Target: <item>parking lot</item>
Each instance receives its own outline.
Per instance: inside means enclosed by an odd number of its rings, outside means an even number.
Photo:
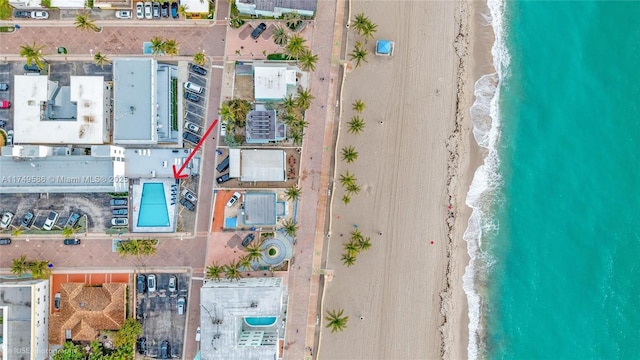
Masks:
[[[206,122],[206,114],[208,94],[207,83],[207,75],[202,75],[193,71],[193,64],[189,64],[188,82],[190,82],[203,88],[203,92],[196,95],[199,97],[199,101],[195,102],[189,99],[185,99],[184,114],[184,119],[200,127],[201,128],[199,132],[195,134],[199,137],[203,135],[206,130],[205,128]],[[184,89],[185,93],[188,90]]]
[[[145,273],[145,281],[144,292],[141,292],[140,284],[136,280],[136,317],[143,325],[143,336],[146,340],[146,348],[143,355],[150,357],[156,357],[160,350],[160,346],[163,341],[168,340],[171,348],[171,354],[173,358],[182,358],[184,346],[183,342],[187,316],[188,292],[190,277],[185,273],[155,273],[156,279],[156,291],[150,291],[149,284],[149,273]],[[176,291],[172,292],[169,289],[169,280],[171,276],[175,276],[177,280]],[[178,301],[181,297],[185,299],[184,314],[178,314]]]
[[[107,194],[93,193],[75,193],[73,194],[2,194],[2,201],[0,205],[0,210],[3,214],[9,210],[15,215],[8,230],[10,232],[18,228],[24,216],[29,212],[33,212],[35,218],[30,226],[20,229],[25,233],[29,230],[41,230],[47,217],[52,210],[58,213],[58,218],[52,230],[59,230],[64,227],[70,215],[74,213],[87,216],[88,232],[102,232],[111,227],[112,212],[114,208],[110,204],[111,197]],[[126,208],[126,206],[119,206],[119,208]]]

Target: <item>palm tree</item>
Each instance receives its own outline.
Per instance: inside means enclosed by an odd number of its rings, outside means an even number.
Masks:
[[[280,46],[282,46],[286,44],[289,39],[289,37],[286,31],[283,27],[279,26],[276,26],[272,34],[274,41],[274,43]]]
[[[293,130],[290,137],[294,145],[300,145],[302,144],[303,136],[301,131],[299,130]]]
[[[285,52],[293,58],[298,59],[307,49],[305,44],[306,40],[298,34],[295,34],[290,37],[288,42],[285,47]]]
[[[356,68],[360,66],[363,62],[368,62],[366,58],[367,58],[368,52],[363,46],[363,44],[359,41],[357,41],[354,47],[354,48],[353,52],[349,54],[350,59],[351,61],[355,61],[355,66]]]
[[[342,198],[342,202],[346,205],[350,203],[351,202],[351,198],[348,194],[344,194]]]
[[[348,316],[343,316],[344,310],[340,308],[340,310],[327,311],[327,315],[324,319],[328,321],[327,328],[331,328],[331,334],[338,331],[342,331],[347,328],[347,325],[349,318]]]
[[[162,49],[164,53],[171,56],[178,55],[179,50],[178,43],[173,39],[166,39],[163,44]]]
[[[357,254],[360,250],[361,249],[358,242],[352,240],[347,243],[344,244],[344,250],[349,254]]]
[[[347,123],[349,126],[348,132],[354,134],[358,134],[364,130],[366,124],[365,123],[364,119],[363,119],[357,115],[352,117],[350,121]]]
[[[107,58],[108,57],[100,52],[97,52],[94,56],[94,60],[96,64],[102,68],[104,68],[105,63],[106,64],[110,64],[112,62]]]
[[[89,13],[78,13],[76,16],[75,23],[75,27],[78,29],[83,31],[88,30],[92,30],[96,32],[98,32],[102,29],[96,25],[95,24],[93,20],[89,19]]]
[[[298,88],[296,102],[298,107],[304,110],[307,110],[311,105],[312,101],[315,97],[306,89]]]
[[[188,7],[187,5],[181,4],[178,7],[177,11],[180,17],[186,18]]]
[[[353,110],[357,112],[357,113],[361,113],[363,112],[365,108],[365,104],[362,100],[358,99],[353,104]]]
[[[305,128],[308,127],[309,123],[302,118],[298,118],[293,124],[294,127],[299,130],[304,131]]]
[[[358,194],[361,189],[360,186],[355,183],[351,183],[346,186],[346,191],[351,194]]]
[[[352,253],[348,252],[343,254],[342,255],[341,260],[343,261],[343,265],[349,267],[354,265],[357,259],[356,255]]]
[[[62,231],[62,235],[65,237],[69,237],[74,234],[77,230],[74,228],[70,226],[65,226]]]
[[[285,110],[288,114],[291,114],[296,107],[297,106],[296,101],[290,93],[287,97],[282,100],[282,104]]]
[[[377,25],[371,22],[372,21],[367,21],[366,25],[364,27],[361,32],[361,33],[365,40],[365,44],[369,39],[374,37],[374,35],[377,31]]]
[[[17,228],[13,230],[12,233],[13,236],[17,237],[21,235],[22,235],[22,230],[18,228]]]
[[[232,15],[231,16],[229,22],[230,27],[236,29],[242,26],[245,22],[245,21],[235,14],[234,14]]]
[[[231,123],[235,123],[235,116],[233,110],[227,102],[223,102],[219,110],[219,114],[223,121],[227,123],[228,126]]]
[[[349,147],[344,147],[342,150],[342,160],[348,162],[346,163],[351,163],[358,159],[358,153],[353,146],[347,146]]]
[[[32,46],[26,45],[22,45],[20,48],[20,56],[25,58],[27,65],[31,65],[35,63],[39,69],[43,69],[45,60],[42,53],[44,46],[36,45],[35,40]]]
[[[285,197],[289,200],[297,200],[300,198],[302,190],[298,187],[296,186],[292,186],[285,190]]]
[[[29,264],[26,260],[26,255],[22,255],[20,258],[12,260],[11,273],[16,274],[14,275],[20,276],[28,272],[29,270]]]
[[[360,231],[359,229],[354,229],[350,234],[350,240],[358,242],[362,241],[364,238],[364,237]]]
[[[238,263],[239,267],[243,268],[246,270],[253,270],[252,267],[252,263],[251,258],[250,260],[248,256],[244,256],[240,258]]]
[[[161,37],[157,36],[156,36],[151,39],[151,50],[154,55],[160,54],[164,53],[164,41]]]
[[[205,64],[206,60],[206,57],[204,53],[203,52],[199,52],[195,54],[194,53],[193,59],[196,64],[201,66]]]
[[[285,220],[283,223],[283,228],[286,234],[292,237],[296,237],[296,235],[298,228],[297,223],[291,220]]]
[[[295,113],[287,113],[282,117],[282,121],[288,126],[295,128],[297,123],[299,123],[300,119]]]
[[[368,250],[372,246],[370,237],[365,237],[367,238],[363,238],[358,244],[361,251]]]
[[[362,30],[366,28],[368,23],[370,23],[370,19],[363,13],[355,14],[355,18],[351,25],[356,31],[358,34],[362,34]]]
[[[300,66],[301,69],[305,71],[315,71],[316,69],[316,64],[318,60],[318,54],[313,54],[310,50],[306,50],[301,56],[299,60]]]
[[[339,179],[340,183],[345,187],[349,185],[350,184],[356,183],[357,180],[353,174],[351,174],[348,170],[344,173],[346,174],[340,174]]]
[[[261,249],[262,243],[263,242],[259,241],[251,244],[244,249],[247,253],[246,257],[252,261],[253,261],[257,262],[261,260],[263,256],[263,253]]]
[[[206,267],[206,277],[210,279],[219,280],[221,275],[221,274],[224,270],[223,266],[218,265],[217,263],[213,262],[212,265]]]
[[[238,261],[233,261],[227,265],[224,266],[224,270],[226,278],[228,278],[232,280],[238,280],[243,277],[242,276],[239,270],[240,266]]]
[[[41,261],[36,260],[36,261],[31,262],[29,267],[30,267],[31,272],[34,279],[44,279],[48,278],[51,274],[51,271],[48,266],[49,262],[48,260],[39,260]]]
[[[298,12],[294,11],[289,13],[284,14],[284,19],[286,22],[286,26],[290,29],[294,31],[301,21],[302,21]]]

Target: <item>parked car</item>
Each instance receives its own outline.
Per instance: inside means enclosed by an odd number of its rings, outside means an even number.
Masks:
[[[79,245],[80,243],[80,239],[74,238],[70,239],[65,239],[64,241],[64,245]]]
[[[225,138],[227,129],[226,123],[222,122],[220,124],[220,136]]]
[[[136,5],[136,15],[137,19],[143,19],[144,17],[144,6],[143,2],[137,2]]]
[[[6,125],[6,120],[0,120],[0,127],[4,128]]]
[[[153,2],[152,6],[152,10],[153,18],[156,19],[160,18],[160,4],[157,2]]]
[[[43,226],[43,229],[49,231],[52,229],[56,222],[58,218],[58,213],[54,211],[50,211],[50,212]]]
[[[156,285],[157,283],[155,274],[151,274],[147,276],[147,288],[148,292],[155,292],[156,290]]]
[[[24,216],[21,222],[21,226],[26,228],[30,227],[31,224],[34,218],[34,213],[30,211],[29,210]]]
[[[188,100],[196,103],[200,101],[200,97],[197,95],[193,93],[186,91],[188,92],[184,92],[184,98]]]
[[[162,359],[167,359],[171,358],[171,351],[170,344],[168,340],[166,340],[161,343],[160,350],[159,358]]]
[[[265,23],[261,23],[252,31],[251,36],[254,40],[256,39],[266,30],[267,26]]]
[[[111,224],[113,225],[111,226],[127,226],[128,224],[128,218],[112,218]]]
[[[177,301],[177,311],[178,315],[182,315],[184,314],[185,306],[186,301],[184,297],[180,297]]]
[[[23,67],[23,69],[27,72],[40,72],[40,68],[38,67],[36,63],[34,63],[30,65],[29,64],[25,64]]]
[[[113,206],[126,206],[127,204],[128,203],[126,198],[117,198],[115,199],[111,199],[110,201],[110,205]]]
[[[137,286],[136,286],[138,294],[139,293],[144,293],[146,289],[146,276],[143,274],[138,274],[137,277]]]
[[[145,2],[144,5],[144,11],[145,19],[151,19],[153,18],[152,13],[152,3],[150,2]]]
[[[195,341],[198,342],[200,342],[201,338],[201,330],[200,326],[199,326],[196,331]]]
[[[183,135],[183,139],[192,143],[197,144],[201,139],[200,137],[188,132],[184,132]]]
[[[131,19],[132,17],[132,12],[129,10],[120,10],[115,12],[115,17],[119,19]]]
[[[31,12],[29,11],[15,11],[14,14],[14,18],[30,18],[31,16]]]
[[[49,13],[46,11],[32,11],[31,14],[31,18],[38,19],[48,19],[49,17]]]
[[[59,292],[55,294],[54,299],[54,309],[56,310],[60,310],[61,304],[61,295]]]
[[[186,129],[194,133],[195,134],[200,134],[201,129],[200,126],[197,125],[188,121],[185,121],[185,129]]]
[[[170,292],[176,292],[177,290],[177,278],[175,275],[171,275],[169,279],[168,290]]]
[[[127,216],[128,214],[128,209],[126,208],[120,208],[118,209],[113,209],[112,211],[112,215],[117,216]]]
[[[9,87],[8,83],[0,83],[0,91],[6,91],[10,88]]]
[[[231,179],[229,174],[227,173],[221,176],[216,178],[216,182],[219,184],[225,183]]]
[[[67,222],[66,226],[68,226],[74,228],[77,224],[81,216],[80,214],[76,213],[72,213]]]
[[[221,173],[225,172],[228,168],[230,159],[228,155],[222,162],[217,165],[216,170]]]
[[[204,90],[204,88],[198,85],[191,82],[185,82],[184,85],[184,89],[198,94],[202,94]]]
[[[11,107],[11,103],[7,100],[0,100],[0,109],[9,109]]]
[[[137,340],[137,345],[136,345],[139,354],[144,355],[146,352],[146,338],[144,337],[142,337]]]
[[[255,238],[255,234],[254,233],[250,233],[243,239],[242,244],[243,247],[247,247]]]
[[[12,212],[6,211],[8,212],[5,212],[0,223],[0,228],[3,229],[7,229],[11,223],[13,219],[14,215]]]
[[[171,5],[171,14],[173,18],[177,18],[179,17],[178,10],[178,3],[176,2],[172,2]]]
[[[9,238],[0,238],[0,245],[10,245],[11,243],[11,239]]]
[[[200,66],[194,64],[190,64],[190,68],[194,73],[205,76],[207,74],[207,70]]]
[[[197,198],[195,194],[189,190],[188,189],[184,189],[182,192],[182,196],[185,198],[186,198],[191,202],[195,204],[197,202]]]
[[[13,136],[14,132],[13,130],[9,130],[8,132],[7,130],[7,144],[9,145],[13,145]]]
[[[231,207],[235,205],[239,199],[241,195],[239,192],[234,192],[234,193],[227,203],[226,205],[227,207]]]
[[[161,8],[161,16],[167,18],[169,15],[169,3],[166,1],[162,3]]]
[[[190,211],[195,211],[196,207],[196,206],[185,198],[183,198],[178,202]]]

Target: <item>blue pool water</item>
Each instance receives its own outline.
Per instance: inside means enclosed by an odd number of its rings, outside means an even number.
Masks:
[[[277,319],[276,317],[247,317],[243,319],[245,321],[247,325],[257,327],[266,327],[274,325],[276,323]]]
[[[142,196],[140,204],[140,208],[137,226],[140,227],[167,227],[170,225],[166,199],[165,197],[164,186],[162,183],[145,183],[143,185]]]

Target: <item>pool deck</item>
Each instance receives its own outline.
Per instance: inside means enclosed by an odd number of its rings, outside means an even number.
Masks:
[[[132,202],[130,218],[132,232],[137,233],[169,233],[175,231],[177,216],[177,209],[179,198],[179,194],[176,195],[175,205],[171,205],[171,185],[175,184],[175,179],[164,179],[154,178],[152,179],[140,179],[139,184],[134,184],[131,189],[132,197]],[[138,219],[140,212],[140,205],[142,197],[143,186],[147,183],[162,183],[164,186],[165,199],[169,218],[169,227],[138,227]]]

